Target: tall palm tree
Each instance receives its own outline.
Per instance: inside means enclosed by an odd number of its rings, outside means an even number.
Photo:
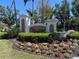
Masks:
[[[32,16],[34,16],[34,0],[32,0]]]
[[[34,16],[34,12],[33,14],[34,10],[34,0],[32,0],[32,17]],[[28,1],[31,1],[29,0],[24,0],[25,5]]]
[[[16,8],[15,0],[13,0],[14,7],[15,17],[16,22],[15,22],[17,25],[17,19]]]
[[[67,0],[64,0],[64,6],[65,4],[64,9],[64,14],[65,16],[66,15],[66,12],[67,8],[66,10],[67,4]],[[65,17],[64,15],[64,17],[64,22],[63,29],[65,32],[65,19],[66,21]]]
[[[24,2],[25,6],[27,2],[31,0],[24,0]]]
[[[44,23],[44,0],[42,0],[42,14],[41,19],[41,23]]]

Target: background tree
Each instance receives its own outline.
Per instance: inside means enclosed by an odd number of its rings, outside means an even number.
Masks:
[[[1,4],[0,7],[0,20],[4,17],[5,11],[5,6],[4,8]]]
[[[40,17],[42,14],[42,10],[44,11],[43,14],[44,14],[43,18],[44,16],[44,20],[47,20],[47,18],[51,18],[52,15],[53,17],[53,7],[52,9],[49,3],[49,0],[46,0],[46,3],[43,4],[43,10],[42,7],[42,2],[40,2],[38,8],[39,6],[39,13]]]
[[[15,15],[12,10],[8,7],[6,8],[5,9],[5,16],[2,20],[3,23],[7,24],[9,28],[13,25],[15,24],[16,20],[15,21],[15,16],[13,15]]]
[[[1,6],[0,9],[0,21],[1,21],[6,24],[7,24],[8,27],[11,28],[11,26],[15,24],[16,20],[15,21],[15,16],[13,15],[15,15],[13,10],[11,8],[7,7],[5,7]],[[18,12],[17,13],[18,15]]]
[[[47,18],[51,18],[52,15],[53,17],[53,8],[51,8],[49,4],[47,4],[45,10],[45,17]]]
[[[59,5],[61,4],[56,4],[54,10],[54,14],[57,19],[61,22],[61,27],[63,27],[64,32],[65,30],[65,23],[70,17],[70,13],[69,2],[68,4],[67,0],[63,0],[61,6]]]
[[[72,0],[72,6],[71,10],[73,17],[71,19],[71,26],[73,30],[79,30],[79,0]]]
[[[72,13],[75,17],[79,17],[79,0],[72,0],[72,10],[71,8]]]
[[[33,15],[32,14],[32,10],[27,10],[28,15],[31,17],[33,16],[33,21],[34,19],[35,23],[38,23],[39,21],[40,16],[39,15],[37,11],[38,10],[34,10]]]
[[[34,0],[31,0],[32,2],[32,16],[33,18],[34,8]],[[25,6],[27,2],[30,1],[30,0],[24,0]]]

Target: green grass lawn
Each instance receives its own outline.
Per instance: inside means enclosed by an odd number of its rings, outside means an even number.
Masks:
[[[0,59],[47,59],[47,58],[35,55],[26,53],[25,52],[17,51],[12,49],[12,43],[8,40],[0,40]]]

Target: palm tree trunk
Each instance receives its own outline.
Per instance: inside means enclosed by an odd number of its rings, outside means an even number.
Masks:
[[[34,17],[34,0],[32,0],[32,17]]]
[[[41,15],[42,19],[41,17],[41,23],[44,23],[44,7],[43,0],[42,1],[42,17]]]
[[[17,18],[16,7],[15,0],[13,0],[14,6],[15,18],[14,16],[15,20],[15,24],[17,24]]]
[[[64,22],[63,27],[63,31],[65,31],[65,26],[66,18],[65,20],[66,14],[66,8],[67,0],[65,0],[64,3],[65,4],[64,11]]]

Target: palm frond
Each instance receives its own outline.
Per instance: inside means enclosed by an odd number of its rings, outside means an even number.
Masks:
[[[31,0],[24,0],[24,2],[25,6],[27,2]]]

